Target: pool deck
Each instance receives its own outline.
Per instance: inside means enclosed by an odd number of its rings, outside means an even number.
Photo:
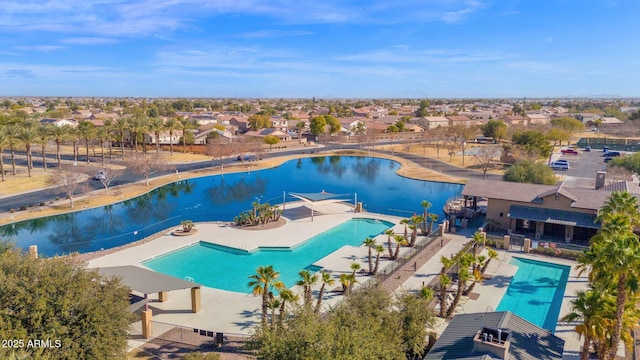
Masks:
[[[491,261],[485,273],[492,277],[476,284],[472,293],[477,295],[477,299],[470,299],[455,313],[476,313],[492,311],[497,307],[505,292],[513,276],[517,270],[516,266],[509,264],[512,257],[517,257],[570,266],[570,271],[560,312],[560,319],[571,311],[571,302],[575,297],[577,291],[588,289],[588,281],[586,275],[579,277],[576,268],[577,263],[570,260],[521,252],[517,246],[512,250],[497,250],[499,257]],[[448,256],[457,252],[469,241],[476,229],[468,229],[456,234],[446,234],[445,236],[453,239],[426,264],[417,270],[415,275],[405,282],[403,286],[410,289],[419,287],[424,280],[426,285],[439,274],[441,266],[439,260],[441,255]],[[574,330],[575,324],[558,321],[554,334],[565,341],[564,354],[563,359],[579,359],[579,352],[583,342]],[[438,322],[436,329],[439,335],[446,329],[447,322]],[[624,356],[624,346],[620,346],[618,355]],[[487,250],[485,249],[481,254],[487,256]]]
[[[143,261],[201,241],[208,242],[250,251],[259,247],[290,247],[340,224],[352,218],[371,218],[389,221],[395,224],[402,218],[370,213],[355,213],[351,206],[335,203],[331,204],[315,205],[315,215],[312,222],[310,215],[310,210],[301,203],[287,204],[283,217],[286,219],[286,224],[279,227],[262,230],[243,230],[232,227],[225,223],[213,223],[197,224],[198,233],[191,236],[171,236],[172,228],[155,240],[92,259],[87,264],[91,268],[132,265],[144,268]],[[261,298],[252,296],[247,286],[247,293],[239,293],[215,289],[203,286],[201,290],[201,311],[196,314],[190,312],[191,306],[190,289],[169,292],[167,302],[157,302],[157,294],[149,294],[152,301],[149,305],[153,312],[154,334],[159,335],[163,330],[171,328],[169,324],[232,334],[250,334],[253,327],[259,323],[261,315]],[[338,278],[341,273],[351,273],[350,265],[353,261],[360,263],[363,269],[367,268],[368,248],[363,246],[344,246],[335,252],[313,263],[330,271],[336,282],[331,288],[327,289],[323,300],[324,308],[334,305],[342,299],[341,291],[334,291],[341,287]],[[382,234],[375,238],[379,244],[386,244],[387,235]],[[130,347],[137,347],[145,340],[135,339],[130,341]],[[358,273],[357,278],[360,284],[366,282],[369,277]],[[393,227],[395,233],[400,233],[405,230],[401,224]],[[389,260],[382,258],[380,262],[380,269],[389,264]],[[141,331],[137,323],[133,331]],[[298,287],[293,287],[294,291],[299,291]],[[313,290],[318,291],[320,284]],[[277,264],[273,264],[277,272]]]
[[[140,266],[143,261],[200,241],[248,250],[261,246],[272,247],[286,247],[293,246],[326,230],[355,217],[374,218],[398,223],[401,218],[371,213],[354,213],[351,207],[343,204],[331,204],[317,205],[313,222],[309,216],[311,211],[301,203],[288,204],[283,217],[287,220],[285,225],[275,228],[257,231],[236,229],[223,223],[197,224],[198,233],[191,236],[173,236],[170,229],[163,235],[155,240],[90,260],[88,264],[89,268],[128,265]],[[202,286],[202,310],[196,314],[191,313],[190,289],[169,292],[169,299],[164,303],[157,302],[157,295],[151,294],[152,302],[148,305],[153,311],[153,332],[158,335],[176,325],[219,332],[248,335],[254,326],[259,323],[261,299],[249,293],[238,293],[210,288]],[[492,311],[496,308],[517,268],[508,262],[514,256],[567,265],[571,267],[560,316],[567,314],[570,310],[570,303],[576,291],[586,289],[588,284],[586,277],[577,277],[575,262],[562,259],[522,253],[516,250],[504,251],[498,250],[499,258],[492,261],[485,272],[493,277],[476,285],[473,292],[478,298],[468,300],[459,310],[465,313]],[[345,246],[314,263],[330,271],[337,284],[328,290],[323,301],[325,309],[338,303],[342,298],[338,278],[341,273],[351,273],[350,264],[356,260],[366,270],[368,249],[364,246]],[[438,274],[441,267],[439,259],[441,255],[448,256],[457,253],[469,240],[475,229],[468,229],[456,234],[449,233],[444,236],[451,240],[403,283],[400,289],[411,291],[419,289],[423,283],[428,285]],[[555,334],[565,340],[565,359],[577,358],[581,343],[573,329],[574,325],[558,322]],[[128,342],[131,349],[140,346],[146,340],[135,337]],[[382,234],[375,238],[377,243],[386,247],[387,235]],[[394,225],[394,233],[401,234],[404,230],[403,225]],[[446,322],[439,322],[436,330],[440,334],[446,326]],[[358,273],[358,281],[361,285],[369,278]],[[381,269],[390,263],[385,256],[380,263]],[[319,283],[314,290],[319,290]],[[277,264],[273,265],[277,272]]]

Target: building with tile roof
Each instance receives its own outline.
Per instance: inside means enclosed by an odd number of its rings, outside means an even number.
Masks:
[[[627,191],[632,194],[640,196],[640,187],[628,182],[623,182],[605,185],[605,173],[601,171],[596,179],[596,188],[591,189],[583,188],[570,188],[561,183],[554,185],[545,185],[498,181],[470,179],[461,193],[466,198],[487,198],[486,218],[496,222],[505,230],[510,233],[525,235],[535,239],[546,238],[581,245],[587,245],[590,238],[597,233],[601,225],[595,220],[599,210],[613,191]]]
[[[452,320],[423,360],[446,360],[450,359],[463,360],[486,360],[499,359],[538,360],[559,360],[563,359],[564,341],[550,332],[535,325],[508,311],[503,312],[493,312],[464,314],[456,315]]]

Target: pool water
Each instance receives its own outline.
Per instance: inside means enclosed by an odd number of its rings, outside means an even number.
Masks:
[[[351,219],[309,239],[293,248],[261,248],[252,252],[201,242],[179,250],[146,261],[142,264],[155,271],[183,279],[188,277],[201,284],[209,287],[247,294],[250,290],[247,285],[250,281],[249,276],[255,274],[258,267],[272,265],[275,271],[280,272],[280,280],[284,282],[287,287],[292,287],[299,278],[298,273],[305,268],[314,272],[320,270],[312,264],[345,245],[360,246],[366,237],[376,237],[394,224],[389,222],[371,219]]]
[[[521,258],[513,257],[509,264],[519,266],[505,293],[495,311],[510,311],[536,325],[552,332],[555,330],[569,274],[570,267],[562,265]]]

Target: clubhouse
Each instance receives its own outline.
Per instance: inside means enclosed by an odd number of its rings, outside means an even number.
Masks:
[[[476,203],[475,198],[487,198],[486,221],[509,234],[522,235],[538,240],[545,240],[587,246],[591,237],[596,234],[600,227],[596,219],[599,210],[613,191],[626,191],[640,198],[640,187],[628,181],[621,181],[605,185],[606,173],[598,171],[595,188],[569,188],[562,182],[556,185],[544,185],[472,179],[466,184],[462,194],[465,199],[470,199],[469,203]]]

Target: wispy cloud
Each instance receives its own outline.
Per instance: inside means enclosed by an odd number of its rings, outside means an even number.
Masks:
[[[247,38],[269,38],[282,37],[299,36],[303,36],[312,35],[314,32],[306,31],[287,31],[265,30],[260,31],[250,32],[239,34],[238,37]]]
[[[17,47],[17,49],[24,50],[36,51],[45,52],[49,52],[63,49],[63,47],[62,46],[50,45],[38,45],[34,46],[21,46]]]
[[[61,43],[67,44],[78,45],[98,45],[113,44],[118,42],[118,40],[112,38],[100,37],[76,37],[72,38],[66,38],[61,40]]]
[[[218,15],[259,15],[287,24],[360,23],[390,23],[398,19],[417,18],[423,21],[461,22],[465,17],[485,7],[479,0],[454,0],[450,1],[436,0],[402,0],[391,3],[385,0],[375,0],[364,5],[353,1],[333,0],[318,1],[304,0],[295,1],[291,0],[220,0],[216,1],[204,0],[135,0],[124,2],[117,0],[50,0],[43,3],[37,0],[13,1],[0,1],[0,6],[3,10],[0,31],[33,31],[72,34],[83,34],[79,37],[98,37],[147,36],[183,30],[197,29],[202,19]],[[253,36],[288,36],[305,34],[269,32],[256,32]]]
[[[458,49],[439,49],[421,50],[413,51],[408,47],[400,48],[394,47],[391,49],[374,50],[367,52],[334,57],[336,60],[357,62],[372,63],[439,63],[492,62],[505,60],[508,56],[495,52],[490,52],[466,51]]]
[[[30,70],[26,69],[8,69],[4,70],[0,70],[0,77],[11,78],[19,78],[30,79],[35,77],[34,73]]]

